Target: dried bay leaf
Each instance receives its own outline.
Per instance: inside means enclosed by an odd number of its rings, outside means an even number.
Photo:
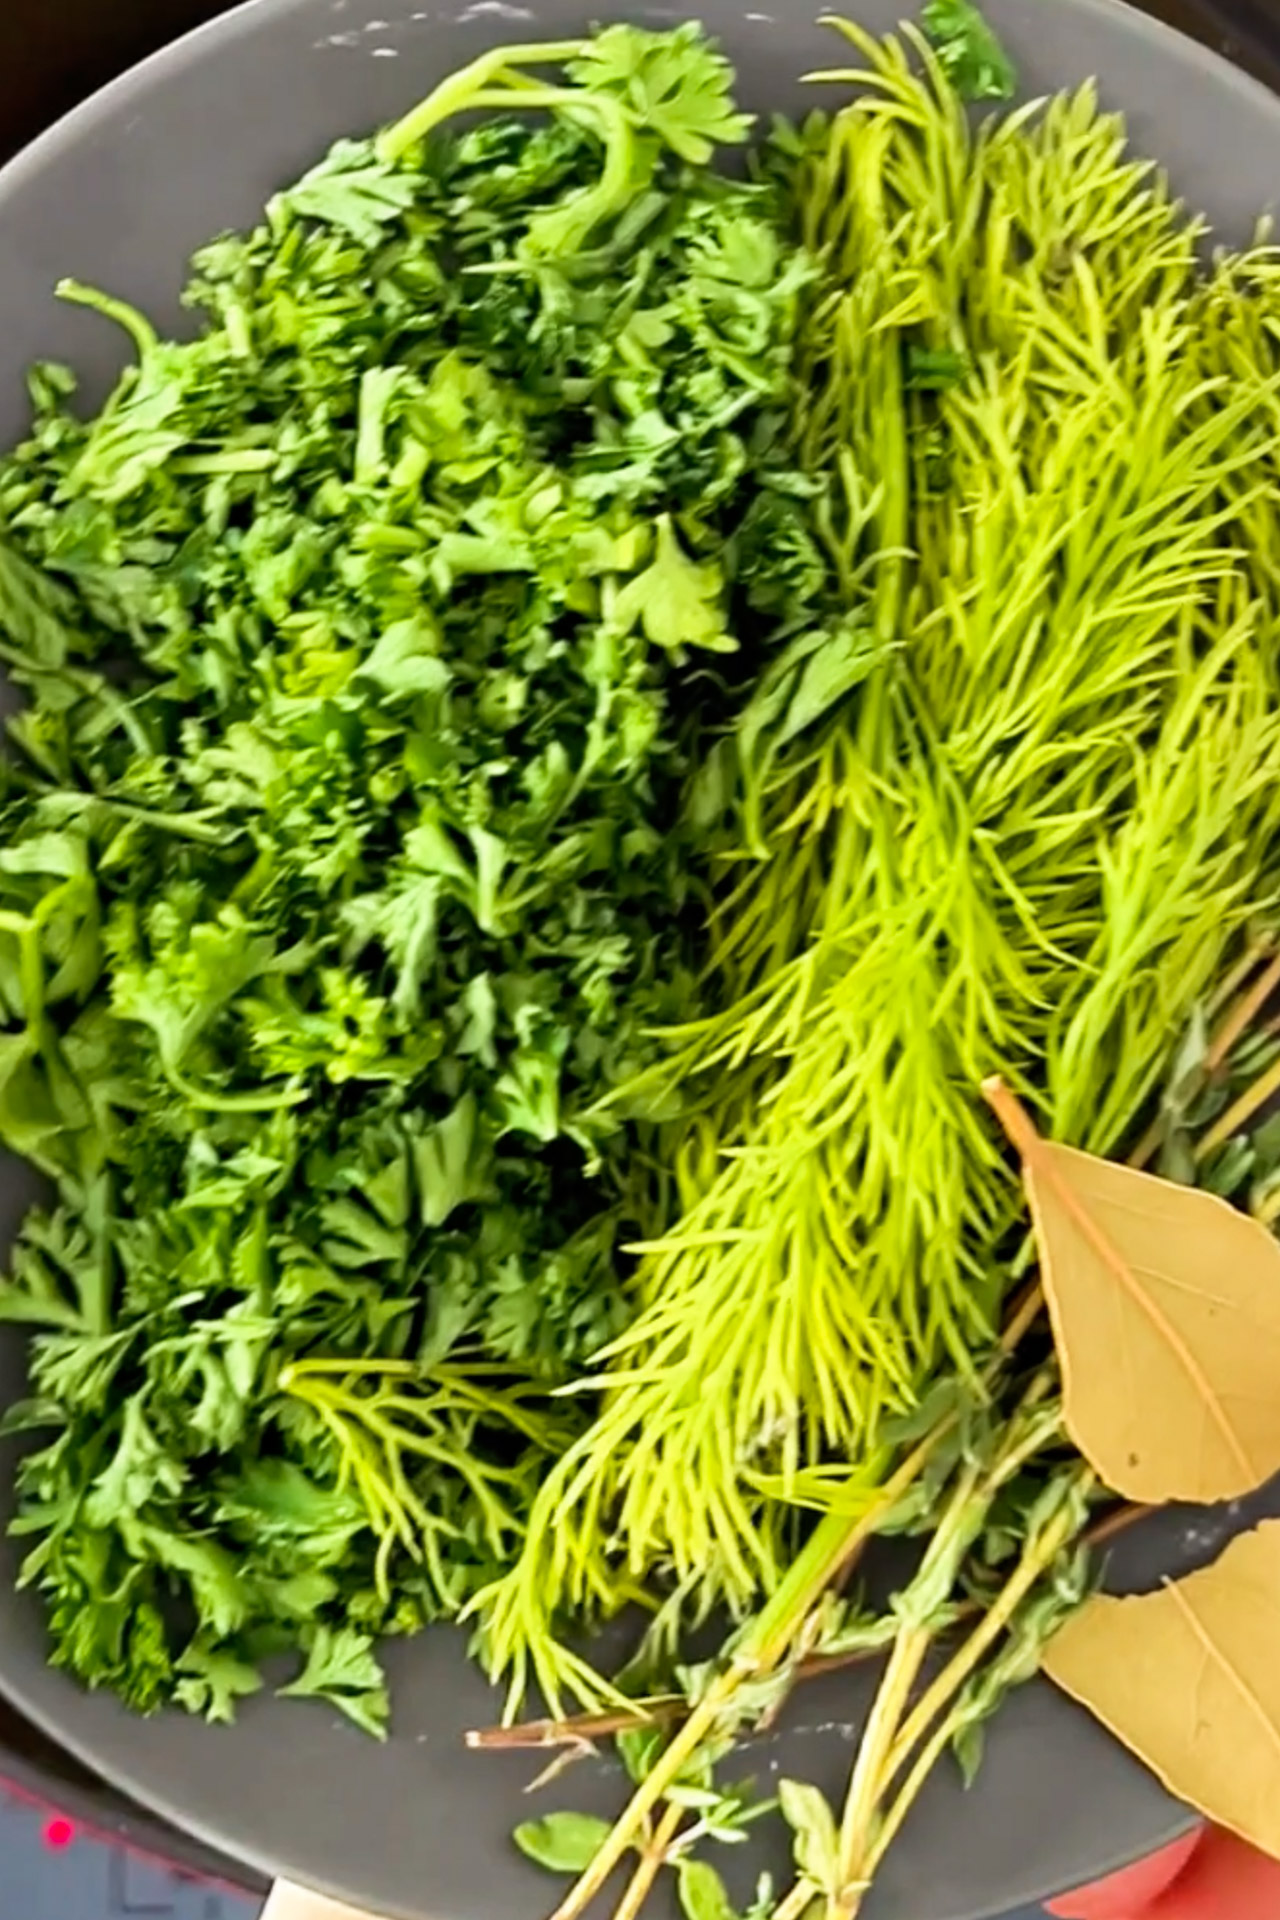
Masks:
[[[1272,1521],[1233,1541],[1214,1565],[1144,1597],[1123,1599],[1096,1596],[1059,1631],[1048,1648],[1043,1669],[1061,1688],[1083,1704],[1180,1798],[1271,1855],[1280,1859],[1280,1572],[1280,1522]]]
[[[1280,1245],[1263,1226],[1208,1193],[1163,1180],[1041,1138],[1023,1107],[1001,1081],[989,1081],[983,1090],[1020,1155],[1063,1381],[1065,1421],[1072,1438],[1105,1483],[1128,1499],[1149,1506],[1176,1500],[1211,1502],[1242,1496],[1280,1471]]]

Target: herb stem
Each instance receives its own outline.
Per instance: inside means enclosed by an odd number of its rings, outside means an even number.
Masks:
[[[102,794],[49,787],[41,789],[47,797],[63,802],[74,802],[77,810],[99,807],[165,833],[209,846],[225,846],[230,838],[225,820],[219,827],[206,823],[208,817],[193,814],[182,816],[144,807]]]
[[[1233,1049],[1254,1024],[1280,986],[1280,953],[1277,953],[1248,990],[1237,999],[1210,1042],[1203,1065],[1205,1078],[1214,1075],[1224,1063]]]
[[[444,120],[476,104],[476,95],[504,80],[506,69],[529,65],[558,65],[582,55],[588,43],[581,39],[494,48],[447,77],[422,101],[380,135],[377,144],[380,159],[394,163]],[[509,87],[512,93],[529,91],[522,83]]]
[[[652,1771],[638,1784],[632,1798],[590,1863],[554,1911],[552,1920],[575,1920],[597,1895],[626,1852],[633,1846],[647,1819],[707,1737],[713,1733],[719,1719],[731,1700],[740,1676],[732,1668],[719,1676],[665,1749]]]
[[[1078,1506],[1069,1500],[1024,1552],[1019,1564],[991,1605],[982,1614],[978,1624],[922,1696],[902,1726],[886,1768],[886,1780],[891,1780],[901,1769],[910,1754],[1008,1624],[1021,1601],[1070,1538]],[[1092,1474],[1083,1475],[1082,1489],[1092,1483]]]
[[[282,1390],[288,1391],[300,1380],[310,1376],[330,1374],[350,1377],[354,1373],[414,1377],[421,1371],[415,1362],[394,1359],[362,1358],[355,1364],[349,1357],[335,1358],[309,1358],[287,1363],[279,1371],[278,1384]]]
[[[1200,1083],[1207,1082],[1218,1073],[1239,1041],[1253,1026],[1268,1002],[1280,987],[1280,953],[1275,954],[1259,976],[1250,983],[1250,978],[1258,964],[1271,950],[1270,938],[1258,938],[1231,971],[1214,997],[1217,1005],[1227,1005],[1227,1012],[1210,1039],[1200,1071]],[[1163,1136],[1164,1120],[1158,1112],[1129,1157],[1128,1165],[1144,1169],[1159,1147]],[[1201,1142],[1201,1151],[1211,1150]]]
[[[867,1511],[851,1524],[845,1515],[829,1514],[813,1535],[804,1556],[793,1565],[786,1594],[781,1586],[774,1597],[785,1619],[795,1619],[794,1586],[817,1598],[842,1578],[887,1511],[917,1479],[934,1450],[954,1425],[955,1413],[947,1413],[913,1449]],[[688,1707],[683,1695],[667,1695],[637,1703],[634,1709],[618,1709],[467,1731],[465,1742],[470,1749],[485,1751],[520,1750],[578,1744],[647,1725],[663,1725],[687,1715]],[[983,1376],[984,1386],[992,1387],[1002,1366],[1039,1318],[1045,1301],[1039,1283],[1031,1282],[1016,1299],[1001,1335],[998,1348]],[[860,1651],[833,1655],[813,1654],[798,1663],[794,1677],[798,1680],[860,1664],[871,1655]],[[307,1362],[306,1367],[340,1367],[343,1363]],[[769,1633],[762,1613],[759,1631]],[[378,1363],[391,1369],[405,1363]]]
[[[64,278],[57,283],[55,290],[56,297],[68,303],[87,307],[120,326],[133,340],[141,360],[159,346],[159,337],[151,323],[136,309],[125,302],[70,278]]]
[[[1249,938],[1244,951],[1236,961],[1222,976],[1207,996],[1206,1004],[1209,1015],[1216,1017],[1223,1008],[1228,1006],[1247,984],[1255,968],[1276,951],[1275,937],[1270,929],[1263,929]]]
[[[1061,1408],[1042,1405],[1054,1382],[1051,1368],[1044,1368],[1032,1379],[995,1458],[986,1465],[974,1462],[963,1469],[912,1582],[895,1606],[903,1621],[858,1749],[840,1827],[837,1876],[829,1905],[830,1920],[851,1920],[871,1875],[870,1859],[879,1804],[908,1752],[964,1680],[970,1647],[973,1663],[1002,1629],[1004,1594],[991,1611],[991,1626],[983,1622],[929,1690],[903,1726],[912,1691],[932,1644],[953,1618],[946,1604],[967,1551],[982,1529],[996,1495],[1057,1434]],[[1012,1606],[1022,1596],[1015,1590]]]
[[[1083,1536],[1084,1545],[1091,1547],[1097,1547],[1122,1534],[1153,1511],[1151,1507],[1135,1504],[1125,1504],[1102,1516]]]
[[[689,1708],[684,1696],[672,1694],[637,1703],[633,1711],[619,1710],[554,1719],[544,1718],[514,1725],[469,1729],[464,1738],[468,1748],[479,1751],[518,1751],[577,1746],[633,1729],[666,1725],[686,1715]],[[873,1647],[833,1653],[814,1653],[797,1664],[794,1679],[799,1683],[865,1665],[879,1656]],[[1125,1504],[1104,1515],[1082,1536],[1083,1544],[1091,1548],[1100,1546],[1130,1530],[1153,1510],[1145,1505]],[[954,1625],[975,1617],[981,1610],[978,1602],[968,1601],[956,1610]]]
[[[903,1767],[915,1743],[926,1733],[931,1719],[948,1704],[1001,1633],[1010,1625],[1019,1606],[1070,1540],[1077,1509],[1069,1500],[1036,1540],[1029,1545],[1012,1576],[961,1649],[935,1681],[903,1727],[885,1771],[886,1786]],[[954,1713],[944,1718],[920,1751],[882,1821],[867,1854],[863,1870],[866,1880],[871,1881],[936,1763],[959,1730],[960,1717]]]
[[[736,1695],[746,1682],[772,1673],[828,1585],[914,1482],[954,1419],[953,1415],[940,1422],[909,1454],[864,1512],[851,1521],[848,1515],[835,1513],[825,1516],[761,1613],[747,1627],[728,1667],[716,1678],[637,1789],[598,1852],[554,1912],[551,1920],[577,1920],[636,1839],[646,1820],[691,1758],[732,1712]]]
[[[1280,1058],[1277,1058],[1226,1110],[1194,1146],[1194,1157],[1199,1163],[1239,1132],[1267,1102],[1280,1093]]]
[[[837,1875],[828,1905],[832,1920],[849,1920],[861,1891],[861,1863],[867,1836],[882,1789],[882,1777],[913,1688],[937,1631],[938,1607],[928,1604],[940,1589],[949,1589],[973,1534],[974,1521],[985,1511],[985,1501],[977,1499],[982,1478],[979,1466],[965,1466],[911,1584],[895,1604],[902,1621],[858,1747],[840,1824]]]
[[[656,1878],[667,1858],[669,1848],[678,1831],[684,1811],[678,1805],[668,1804],[654,1829],[651,1837],[643,1846],[633,1874],[615,1910],[613,1920],[636,1920]]]
[[[932,1631],[925,1626],[906,1627],[898,1635],[860,1743],[841,1820],[837,1885],[828,1910],[835,1920],[847,1920],[856,1912],[865,1884],[860,1865],[865,1851],[866,1837],[882,1788],[882,1780],[895,1747],[899,1724],[932,1642]]]
[[[802,1876],[793,1885],[787,1894],[774,1910],[771,1920],[799,1920],[813,1902],[817,1891],[813,1883]]]
[[[1001,1333],[998,1358],[1002,1360],[1014,1352],[1041,1316],[1045,1302],[1042,1284],[1037,1280],[1028,1284],[1015,1303],[1012,1313]],[[986,1375],[986,1384],[991,1384],[993,1369]]]
[[[621,1732],[665,1724],[682,1716],[688,1710],[684,1696],[670,1695],[650,1704],[640,1705],[633,1711],[619,1710],[597,1713],[585,1713],[561,1719],[543,1718],[505,1726],[501,1725],[468,1729],[464,1737],[466,1747],[476,1751],[518,1751],[579,1745],[611,1737]]]

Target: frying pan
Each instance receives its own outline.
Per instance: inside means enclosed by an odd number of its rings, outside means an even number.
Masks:
[[[253,0],[149,60],[77,110],[0,173],[0,444],[24,429],[23,369],[37,356],[73,362],[95,400],[119,368],[114,330],[52,298],[53,283],[68,273],[138,303],[163,325],[181,327],[177,298],[189,252],[221,229],[252,222],[271,193],[315,160],[334,138],[393,119],[449,70],[504,39],[573,34],[588,25],[584,0],[396,0]],[[320,1704],[255,1697],[233,1727],[210,1727],[176,1713],[144,1721],[47,1668],[39,1606],[12,1591],[18,1551],[0,1544],[0,1691],[60,1743],[120,1789],[226,1854],[396,1920],[527,1920],[547,1907],[547,1880],[515,1853],[508,1834],[533,1806],[523,1793],[540,1766],[537,1755],[469,1755],[462,1732],[494,1719],[496,1703],[453,1630],[437,1629],[387,1648],[395,1731],[380,1747]],[[979,1920],[1121,1865],[1179,1834],[1190,1818],[1077,1708],[1039,1682],[1018,1693],[997,1718],[977,1785],[966,1795],[947,1766],[940,1769],[887,1863],[866,1909],[868,1920]],[[1241,241],[1280,191],[1280,102],[1214,55],[1114,0],[991,0],[989,10],[1031,92],[1099,76],[1107,102],[1126,111],[1136,147],[1158,158],[1223,240]],[[688,5],[599,0],[598,11],[661,26],[696,12],[736,63],[744,105],[767,112],[811,105],[794,76],[830,62],[834,45],[811,17],[812,0],[688,0]],[[791,1773],[837,1793],[875,1676],[851,1672],[799,1688],[780,1724],[742,1759],[761,1785]],[[1108,1576],[1120,1587],[1145,1587],[1209,1558],[1250,1514],[1238,1509],[1209,1514],[1164,1513],[1122,1542]],[[605,1756],[582,1762],[542,1800],[610,1813],[623,1797],[621,1774]],[[34,1190],[24,1170],[0,1163],[0,1246],[6,1244]],[[745,1893],[762,1867],[785,1873],[781,1838],[738,1850],[736,1892]],[[0,1330],[0,1394],[7,1403],[23,1390],[22,1340]],[[900,0],[849,0],[871,28],[892,26]],[[11,1498],[13,1454],[0,1449],[0,1520]]]

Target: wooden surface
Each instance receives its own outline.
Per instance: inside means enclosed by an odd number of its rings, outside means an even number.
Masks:
[[[376,1918],[319,1894],[313,1893],[285,1881],[277,1881],[273,1887],[259,1920],[376,1920]]]

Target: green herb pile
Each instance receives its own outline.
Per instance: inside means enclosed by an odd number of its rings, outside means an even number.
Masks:
[[[531,1671],[551,1697],[608,1693],[562,1650],[557,1622],[636,1582],[673,1581],[690,1613],[787,1589],[796,1553],[797,1507],[848,1509],[873,1496],[886,1470],[885,1432],[941,1373],[972,1374],[995,1325],[1024,1232],[1020,1196],[977,1090],[997,1065],[1060,1139],[1113,1153],[1139,1128],[1180,1034],[1251,910],[1274,892],[1280,805],[1280,682],[1273,645],[1280,529],[1275,450],[1280,281],[1266,252],[1200,272],[1199,232],[1087,89],[974,129],[942,62],[921,42],[879,41],[841,24],[860,66],[825,76],[856,99],[784,141],[778,162],[819,279],[804,311],[795,441],[859,651],[860,683],[823,725],[796,737],[776,706],[792,656],[784,651],[705,766],[730,784],[739,855],[718,890],[708,931],[703,1016],[681,1026],[641,1084],[684,1105],[661,1150],[681,1178],[682,1217],[649,1243],[634,1282],[635,1319],[601,1356],[602,1412],[545,1481],[519,1561],[482,1599],[487,1649],[518,1697]]]
[[[1252,913],[1277,893],[1280,269],[1264,248],[1202,268],[1201,234],[1087,90],[973,126],[963,98],[1008,95],[1008,60],[966,0],[932,0],[920,33],[877,42],[842,23],[860,67],[830,75],[837,110],[755,141],[740,175],[717,164],[749,140],[727,64],[694,27],[495,50],[374,141],[342,142],[245,236],[216,240],[194,262],[195,341],[174,345],[105,294],[64,287],[129,333],[135,358],[102,412],[82,422],[66,370],[37,369],[33,435],[0,468],[0,655],[27,698],[0,778],[0,1136],[51,1183],[12,1252],[0,1313],[33,1329],[18,1520],[59,1663],[146,1711],[168,1702],[227,1718],[273,1652],[296,1656],[287,1692],[321,1694],[376,1732],[388,1713],[375,1639],[461,1615],[515,1710],[528,1686],[616,1709],[622,1695],[565,1641],[639,1597],[656,1615],[639,1684],[675,1687],[683,1729],[629,1751],[638,1797],[564,1909],[569,1920],[629,1846],[662,1864],[651,1816],[733,1833],[752,1815],[709,1783],[723,1745],[782,1694],[804,1660],[894,1639],[834,1595],[863,1533],[931,1528],[900,1711],[979,1535],[991,1550],[975,1581],[1059,1619],[1084,1586],[1074,1542],[1092,1491],[1063,1459],[1055,1382],[997,1334],[1027,1249],[1016,1176],[978,1086],[999,1069],[1052,1136],[1111,1153],[1142,1132],[1177,1047]],[[884,1779],[871,1770],[824,1885],[822,1821],[805,1801],[795,1919],[875,1870]],[[741,1623],[729,1658],[672,1682],[670,1647],[717,1606]],[[1029,1638],[972,1683],[987,1706],[1029,1667]]]
[[[343,142],[245,237],[217,240],[198,257],[189,297],[205,319],[193,344],[170,344],[112,299],[65,286],[130,332],[137,356],[100,415],[82,425],[64,369],[36,371],[34,433],[0,470],[0,633],[27,706],[13,726],[0,823],[0,1135],[53,1180],[57,1200],[26,1223],[0,1308],[34,1325],[31,1402],[13,1420],[56,1432],[23,1469],[23,1526],[39,1537],[26,1568],[48,1597],[55,1659],[145,1709],[171,1696],[221,1713],[259,1651],[280,1641],[314,1647],[308,1683],[373,1718],[367,1635],[453,1612],[521,1537],[540,1453],[561,1451],[575,1416],[542,1396],[624,1324],[627,1243],[662,1217],[636,1129],[622,1126],[606,1096],[654,1055],[654,1030],[692,1010],[699,851],[679,819],[684,781],[783,622],[802,626],[825,582],[785,443],[805,255],[782,237],[777,191],[710,172],[712,141],[742,139],[725,65],[691,30],[657,38],[619,29],[581,47],[561,89],[526,92],[513,65],[441,91],[436,111],[510,96],[567,110],[539,127],[503,118],[422,145],[432,105],[381,144]],[[314,1358],[430,1376],[433,1401],[348,1410],[338,1382],[291,1369]],[[314,1653],[341,1633],[358,1686]]]

